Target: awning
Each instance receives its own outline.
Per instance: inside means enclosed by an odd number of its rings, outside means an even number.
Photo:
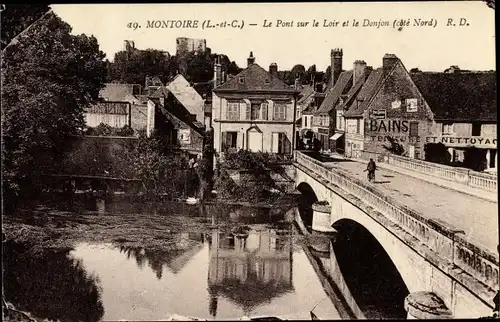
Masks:
[[[335,140],[333,141],[337,140],[345,134],[343,133],[335,133],[331,138],[330,136],[330,140]]]

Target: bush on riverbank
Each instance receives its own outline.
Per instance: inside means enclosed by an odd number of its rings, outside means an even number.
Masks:
[[[240,151],[226,154],[225,158],[217,163],[214,188],[218,192],[218,196],[223,199],[235,200],[253,202],[276,202],[284,196],[284,191],[275,183],[270,174],[269,167],[275,160],[270,154],[258,152],[257,153],[241,150]],[[245,173],[237,183],[231,178],[229,172],[240,171]]]
[[[86,132],[85,134],[91,136],[113,136],[130,137],[135,135],[135,131],[128,125],[126,125],[121,128],[114,128],[107,124],[101,123],[96,127],[87,127]]]

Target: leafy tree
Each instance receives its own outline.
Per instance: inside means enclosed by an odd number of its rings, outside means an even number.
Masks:
[[[486,168],[487,163],[486,156],[486,150],[477,148],[476,147],[473,147],[465,149],[464,156],[464,160],[463,162],[465,167],[475,171],[484,171]]]
[[[160,76],[163,81],[165,81],[169,78],[177,73],[178,67],[177,62],[175,57],[168,57],[161,51],[154,49],[147,49],[145,50],[133,50],[132,52],[120,51],[115,54],[113,63],[110,63],[108,69],[108,81],[112,82],[114,81],[124,83],[144,85],[146,76]]]
[[[385,149],[391,153],[397,155],[403,156],[405,153],[404,147],[399,143],[392,137],[388,136],[386,137],[389,142],[390,145],[388,146],[384,146]]]
[[[316,65],[313,65],[309,67],[305,73],[304,78],[304,83],[308,84],[312,84],[312,82],[316,80],[317,82],[316,75]]]
[[[304,83],[305,78],[306,74],[306,71],[304,66],[300,64],[296,64],[298,65],[293,66],[291,70],[291,77],[293,77],[294,81],[298,78],[301,82],[302,83]]]
[[[185,63],[185,76],[188,81],[193,82],[206,82],[213,79],[213,73],[214,62],[208,54],[204,52],[200,51],[198,52],[190,52],[185,55],[182,60],[181,65]]]
[[[150,137],[146,137],[145,132],[140,132],[137,143],[124,150],[124,159],[127,165],[124,170],[123,174],[125,177],[142,179],[148,192],[153,193],[162,193],[166,192],[179,191],[179,187],[183,187],[186,183],[187,169],[188,162],[183,156],[166,151],[166,143],[163,139],[155,133]]]
[[[328,84],[330,81],[332,76],[331,71],[331,66],[328,66],[324,74],[323,81]]]
[[[1,15],[1,48],[2,50],[17,36],[24,30],[37,20],[42,17],[45,13],[49,11],[49,5],[45,4],[37,4],[33,5],[21,4],[7,4]]]
[[[231,61],[230,65],[228,67],[228,71],[227,69],[228,74],[236,75],[240,73],[243,69],[239,67],[238,66],[235,62],[236,61]]]
[[[273,189],[281,191],[272,178],[268,169],[270,164],[276,161],[269,153],[255,153],[243,150],[233,153],[228,153],[223,161],[217,164],[215,180],[215,187],[220,197],[230,199],[253,202],[270,201],[275,197],[269,192]],[[231,170],[237,170],[242,171],[240,182],[237,184],[231,179],[228,173]]]
[[[71,27],[53,13],[48,13],[19,38],[17,43],[8,47],[3,53],[2,68],[2,77],[3,85],[1,89],[3,113],[2,126],[5,145],[2,150],[4,188],[9,192],[17,192],[23,187],[29,186],[31,176],[35,176],[54,168],[61,158],[69,137],[80,133],[84,125],[83,108],[96,101],[105,79],[106,69],[103,52],[99,50],[98,42],[95,38],[84,35],[75,36],[71,34]]]
[[[424,145],[425,160],[427,161],[446,165],[450,163],[451,158],[451,154],[449,152],[447,147],[442,143],[428,143]]]

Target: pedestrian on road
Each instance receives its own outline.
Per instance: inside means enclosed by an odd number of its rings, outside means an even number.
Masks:
[[[370,160],[368,163],[367,167],[365,171],[368,171],[368,175],[369,179],[372,178],[374,180],[375,177],[376,165],[373,159],[371,157]]]

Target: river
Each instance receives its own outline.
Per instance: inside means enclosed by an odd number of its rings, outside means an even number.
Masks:
[[[38,256],[26,255],[25,245],[17,243],[4,244],[4,290],[7,301],[39,318],[57,319],[61,321],[162,320],[174,314],[209,319],[235,319],[245,316],[272,315],[287,319],[310,319],[310,311],[317,305],[313,312],[321,319],[336,319],[347,318],[341,300],[323,288],[324,274],[307,248],[307,241],[299,235],[293,224],[293,209],[271,209],[236,206],[176,207],[99,199],[73,203],[69,210],[65,205],[62,213],[57,205],[45,206],[42,211],[55,213],[47,221],[62,226],[61,216],[74,219],[75,224],[68,225],[78,238],[72,239],[71,247],[44,252]],[[118,230],[124,237],[98,238]],[[168,247],[164,246],[163,239],[169,240]],[[133,239],[144,235],[150,239]],[[94,226],[81,226],[91,221]]]

